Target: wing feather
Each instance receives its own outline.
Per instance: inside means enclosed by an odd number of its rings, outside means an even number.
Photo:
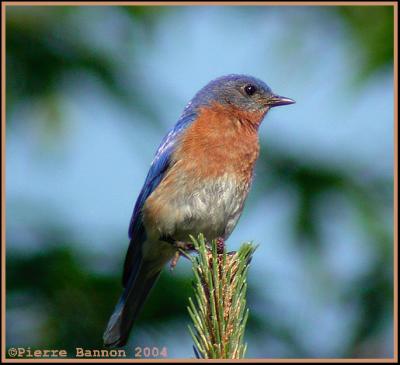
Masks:
[[[128,233],[129,233],[130,243],[125,260],[123,278],[124,288],[129,278],[135,262],[135,256],[139,255],[142,243],[146,240],[146,236],[142,218],[142,209],[146,200],[162,180],[171,163],[171,156],[176,147],[179,137],[183,132],[196,118],[196,113],[184,113],[170,132],[165,136],[160,145],[152,162],[144,184],[135,204],[131,218]]]

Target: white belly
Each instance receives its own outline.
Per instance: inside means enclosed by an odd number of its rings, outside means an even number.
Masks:
[[[227,238],[230,234],[235,226],[239,218],[243,208],[244,202],[248,192],[249,184],[244,184],[231,175],[226,174],[216,179],[204,180],[198,182],[193,186],[184,185],[180,186],[176,195],[171,197],[168,209],[169,213],[164,217],[164,221],[159,221],[164,227],[158,227],[163,231],[177,240],[187,241],[189,234],[196,236],[202,232],[207,238],[211,239],[219,237]]]

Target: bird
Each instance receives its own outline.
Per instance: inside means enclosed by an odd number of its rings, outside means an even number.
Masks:
[[[242,212],[253,178],[254,167],[259,154],[259,141],[258,130],[267,112],[273,107],[294,104],[294,100],[274,93],[268,85],[259,79],[252,76],[236,74],[230,74],[216,78],[203,87],[186,106],[175,125],[163,139],[156,152],[143,186],[135,203],[129,226],[129,236],[130,242],[125,259],[122,278],[123,292],[109,320],[103,336],[104,346],[113,348],[124,346],[128,340],[131,329],[138,317],[146,299],[165,265],[174,258],[179,247],[190,247],[183,244],[190,241],[189,235],[196,237],[201,233],[208,240],[216,239],[224,242],[233,231]]]

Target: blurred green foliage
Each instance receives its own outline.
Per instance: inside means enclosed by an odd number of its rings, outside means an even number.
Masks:
[[[83,343],[87,349],[97,349],[102,348],[102,333],[105,328],[105,322],[112,311],[120,294],[121,282],[120,275],[103,275],[92,272],[85,267],[84,263],[90,261],[90,257],[86,257],[82,252],[77,252],[71,248],[71,242],[62,242],[59,237],[53,237],[56,246],[42,252],[27,256],[9,253],[7,257],[7,286],[12,292],[23,293],[29,298],[34,297],[37,302],[42,303],[47,314],[47,321],[42,329],[43,333],[42,341],[39,345],[45,348],[62,348],[73,354],[75,347],[81,347]],[[162,274],[149,300],[139,322],[139,326],[144,323],[155,326],[167,318],[175,320],[184,319],[186,314],[186,299],[191,290],[191,282],[190,278],[172,274],[167,271]],[[11,306],[16,309],[28,305],[24,300]],[[165,288],[168,288],[168,295],[165,295]],[[11,305],[10,300],[9,296],[7,305]]]
[[[380,248],[376,252],[378,256],[365,275],[355,284],[345,290],[342,298],[343,302],[349,302],[358,303],[362,309],[361,319],[358,324],[353,330],[352,340],[347,349],[345,355],[349,357],[357,356],[356,350],[367,340],[377,334],[388,315],[393,319],[393,260],[393,234],[385,229],[380,218],[382,214],[382,208],[385,204],[388,194],[393,188],[392,182],[382,179],[375,180],[366,185],[354,181],[339,169],[329,166],[317,168],[306,161],[298,161],[292,157],[286,156],[284,151],[272,150],[269,145],[268,155],[260,157],[265,164],[263,172],[267,174],[271,184],[267,189],[273,190],[279,185],[296,186],[299,196],[299,202],[296,217],[296,228],[299,246],[302,251],[307,250],[312,256],[321,250],[322,237],[320,235],[318,217],[318,207],[324,192],[335,192],[345,195],[357,211],[359,225],[367,234],[370,240]],[[260,150],[266,151],[266,148]]]
[[[8,109],[12,108],[16,100],[29,96],[41,97],[45,95],[54,93],[61,79],[65,73],[73,71],[84,70],[94,73],[102,80],[109,90],[122,100],[134,103],[135,108],[149,112],[151,108],[145,98],[141,97],[139,93],[129,95],[122,82],[117,76],[116,66],[112,61],[111,55],[98,54],[95,50],[83,45],[80,40],[69,36],[69,30],[62,26],[68,16],[73,11],[73,7],[57,7],[51,10],[47,7],[7,7],[7,55],[7,66],[8,74],[14,77],[7,77],[7,93]],[[385,67],[393,66],[393,7],[375,6],[367,7],[361,6],[342,6],[334,8],[337,13],[349,27],[351,36],[353,36],[360,46],[364,63],[354,71],[360,80],[365,80],[375,72]],[[143,22],[151,35],[151,30],[157,20],[172,9],[165,7],[148,7],[132,6],[120,8],[136,21]]]
[[[378,258],[360,281],[345,290],[342,300],[359,303],[363,317],[352,331],[352,341],[341,355],[346,357],[361,356],[359,350],[365,342],[374,336],[387,316],[392,318],[393,282],[392,252],[393,233],[379,219],[386,207],[392,203],[387,197],[392,196],[393,186],[391,181],[375,179],[361,183],[355,181],[344,172],[331,166],[317,167],[307,161],[295,158],[272,146],[268,146],[268,154],[264,154],[265,148],[261,148],[258,179],[269,183],[256,185],[258,196],[282,186],[290,186],[298,193],[299,201],[296,213],[296,232],[300,249],[313,255],[321,249],[321,238],[316,218],[321,197],[324,192],[338,192],[347,197],[358,213],[358,224],[380,248]],[[91,259],[70,243],[68,231],[60,235],[43,235],[43,249],[40,253],[24,254],[7,250],[7,309],[25,308],[33,296],[47,314],[45,326],[38,335],[41,346],[71,350],[82,343],[87,348],[100,348],[102,344],[101,336],[109,316],[120,293],[120,274],[98,274],[84,264]],[[124,85],[111,55],[97,52],[70,35],[70,29],[65,28],[65,20],[75,7],[32,7],[28,8],[7,6],[6,15],[7,114],[11,113],[18,103],[26,98],[52,99],[62,78],[68,73],[84,70],[96,75],[111,92],[128,106],[144,113],[156,124],[157,120],[147,98]],[[358,45],[364,62],[355,72],[361,81],[393,65],[393,7],[373,7],[342,6],[332,9],[347,26]],[[191,277],[164,272],[152,294],[138,323],[139,329],[146,324],[155,327],[170,321],[185,321],[187,298],[191,292]],[[249,333],[267,335],[285,342],[297,356],[310,356],[290,330],[283,325],[277,327],[267,313],[262,319],[251,313],[248,329]],[[151,42],[151,28],[172,9],[168,7],[121,7],[126,15],[145,25]],[[24,238],[7,232],[8,247],[22,243]],[[248,297],[249,308],[259,300],[256,290],[250,286]],[[28,302],[18,299],[19,293],[25,293]],[[49,233],[55,227],[47,227]]]
[[[385,67],[393,67],[394,43],[394,8],[391,6],[342,6],[337,8],[338,13],[341,17],[348,25],[352,35],[359,45],[361,49],[363,62],[356,71],[357,78],[361,81],[364,80],[375,72]]]
[[[65,76],[72,73],[86,72],[93,74],[103,82],[104,86],[120,100],[127,108],[132,107],[152,119],[156,118],[148,99],[138,89],[132,88],[128,89],[120,75],[120,70],[113,60],[112,54],[102,53],[84,43],[75,29],[69,29],[67,21],[74,7],[48,7],[37,6],[35,7],[7,7],[6,42],[7,50],[6,54],[7,74],[14,76],[6,78],[7,106],[7,113],[11,112],[17,101],[26,98],[53,98]],[[163,13],[162,7],[134,7],[120,7],[128,16],[141,23],[145,24],[146,29],[150,30],[159,16]]]
[[[14,77],[7,77],[7,92],[8,106],[12,107],[15,101],[21,98],[34,96],[39,97],[53,93],[64,74],[69,71],[83,69],[95,73],[110,89],[119,94],[123,94],[117,85],[110,60],[100,56],[88,48],[79,46],[79,42],[72,41],[66,36],[55,31],[60,25],[69,12],[70,8],[58,7],[50,12],[48,8],[35,7],[28,10],[24,8],[7,8],[7,55],[7,66],[8,74]],[[37,17],[43,18],[37,22]]]

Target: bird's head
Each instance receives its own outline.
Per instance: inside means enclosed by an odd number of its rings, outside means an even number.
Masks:
[[[292,104],[296,102],[289,98],[277,95],[273,93],[269,86],[259,79],[245,75],[237,75],[233,74],[231,75],[223,76],[214,80],[209,83],[198,92],[190,104],[194,108],[210,105],[215,102],[225,106],[231,106],[246,112],[260,112],[264,113],[273,107],[278,106]]]

